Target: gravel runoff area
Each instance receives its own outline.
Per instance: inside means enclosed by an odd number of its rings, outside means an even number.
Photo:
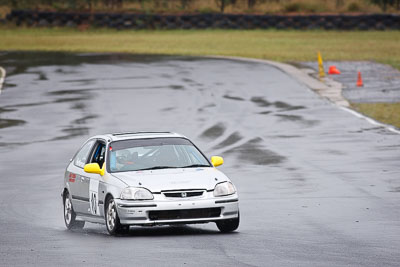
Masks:
[[[341,71],[341,75],[327,75],[343,85],[342,94],[348,101],[355,103],[362,103],[385,102],[391,103],[396,102],[400,102],[400,71],[388,65],[370,61],[328,61],[323,64],[327,74],[330,66],[334,65]],[[318,71],[318,63],[316,62],[302,62],[301,65],[312,68],[313,70]],[[357,87],[356,84],[358,71],[360,70],[364,84],[364,87]]]

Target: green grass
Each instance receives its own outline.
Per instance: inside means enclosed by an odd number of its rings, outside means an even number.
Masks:
[[[365,115],[373,118],[384,123],[393,125],[398,128],[400,128],[400,103],[399,102],[395,103],[351,103],[352,108],[364,114]]]
[[[291,61],[307,61],[316,60],[316,52],[320,50],[324,60],[373,60],[391,65],[400,69],[400,31],[353,31],[349,32],[331,31],[288,31],[266,30],[211,30],[133,31],[95,30],[81,31],[70,29],[5,28],[0,28],[0,50],[62,51],[73,52],[121,52],[141,54],[196,55],[216,55],[237,56],[267,59],[286,62]]]

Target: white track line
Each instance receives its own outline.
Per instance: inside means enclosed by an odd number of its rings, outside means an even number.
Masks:
[[[4,68],[0,67],[0,95],[2,91],[2,87],[6,76],[6,72]]]
[[[400,131],[395,128],[395,127],[382,123],[379,122],[373,119],[363,115],[351,109],[344,107],[340,107],[341,109],[346,111],[350,113],[359,118],[365,119],[368,122],[373,125],[385,128],[390,131],[395,133],[400,134]]]

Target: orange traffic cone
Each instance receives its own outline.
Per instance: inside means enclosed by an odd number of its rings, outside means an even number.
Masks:
[[[337,67],[333,65],[329,67],[329,69],[328,74],[332,75],[337,74],[341,74],[341,72],[336,68]]]
[[[356,83],[357,87],[362,87],[363,85],[362,76],[361,78],[361,73],[362,72],[358,71],[358,75],[357,84]]]

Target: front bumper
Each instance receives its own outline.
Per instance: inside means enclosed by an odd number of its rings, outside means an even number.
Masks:
[[[195,199],[186,198],[175,200],[158,200],[156,199],[152,201],[134,201],[115,199],[117,205],[117,209],[121,224],[134,225],[148,225],[171,224],[176,224],[180,223],[184,224],[213,222],[218,220],[238,218],[239,209],[238,198],[237,194],[225,197],[218,197]]]

